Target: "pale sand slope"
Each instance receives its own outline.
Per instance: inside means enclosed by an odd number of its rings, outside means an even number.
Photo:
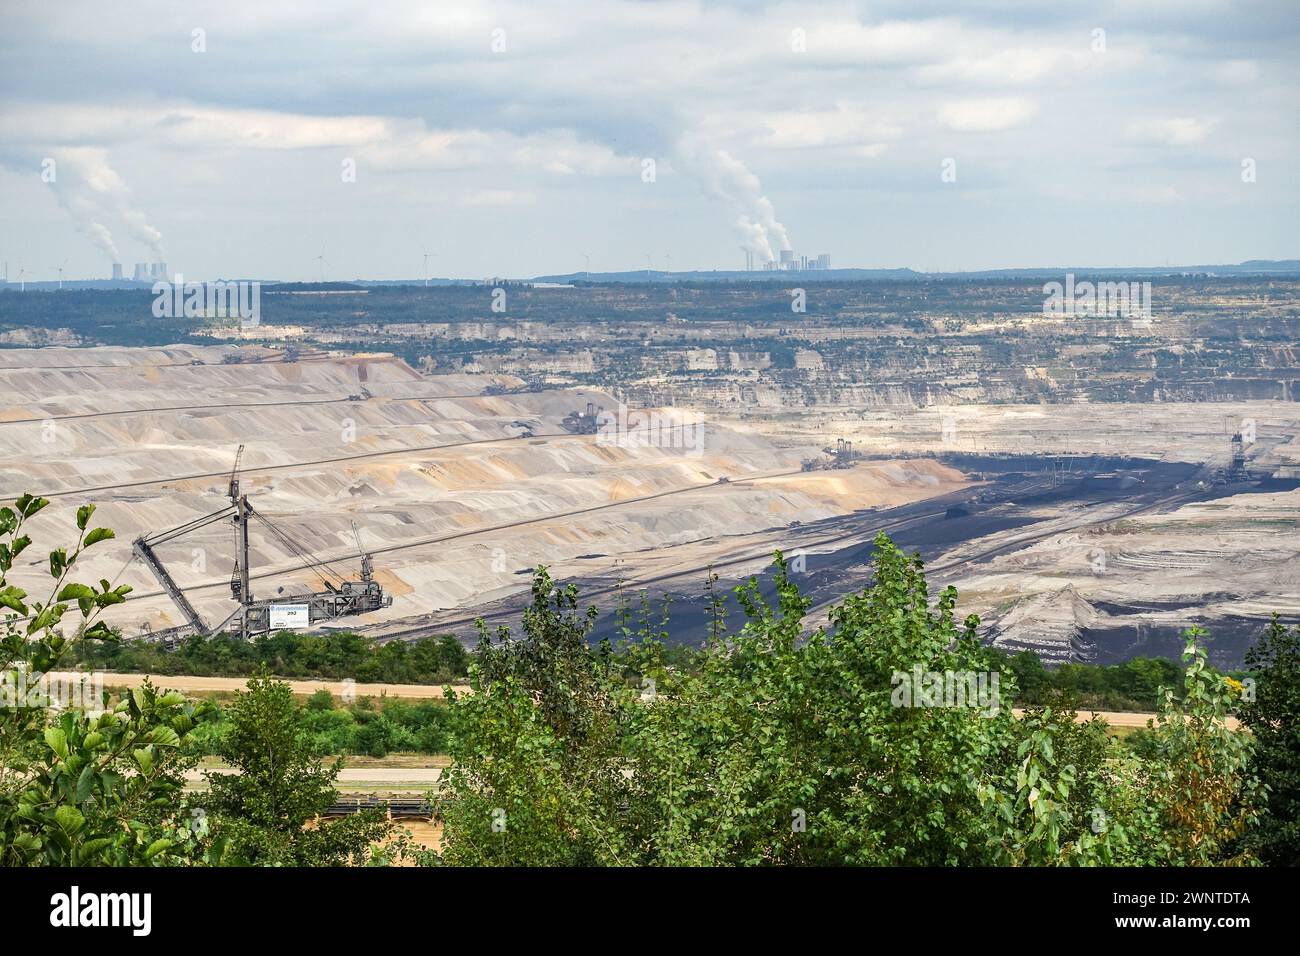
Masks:
[[[1126,626],[1183,627],[1204,619],[1213,634],[1215,619],[1244,618],[1265,619],[1276,610],[1288,621],[1300,616],[1300,490],[1237,495],[1208,502],[1187,503],[1167,513],[1148,513],[1056,534],[1013,553],[997,556],[973,571],[954,578],[964,610],[996,622],[1009,651],[1031,646],[1047,659],[1068,660],[1082,630],[1115,624],[1115,620],[1093,605],[1139,603],[1152,609],[1128,611],[1121,620]]]
[[[54,503],[31,523],[32,536],[46,549],[69,538],[76,506],[90,500],[99,506],[94,522],[115,529],[118,539],[98,546],[80,563],[80,578],[130,584],[134,597],[107,616],[129,636],[182,623],[181,615],[130,551],[133,537],[178,526],[224,508],[228,473],[239,445],[244,444],[242,489],[257,510],[340,576],[357,576],[354,520],[394,606],[355,620],[362,627],[477,604],[528,588],[528,567],[567,566],[584,554],[650,556],[658,550],[917,500],[963,487],[960,474],[933,461],[877,462],[847,472],[800,474],[798,455],[706,420],[702,446],[611,444],[561,430],[563,416],[591,401],[612,409],[608,395],[584,390],[484,396],[483,388],[516,382],[508,377],[461,374],[426,377],[391,356],[321,357],[285,364],[274,349],[245,350],[264,364],[221,364],[231,347],[177,347],[165,349],[16,350],[0,353],[0,486],[9,498],[27,489],[51,496]],[[234,559],[232,526],[225,519],[158,547],[159,556],[209,624],[218,624],[235,609],[228,585]],[[271,531],[254,520],[251,531],[255,598],[285,598],[324,586]],[[41,557],[33,547],[12,574],[16,583],[42,595]],[[655,410],[666,423],[689,424],[693,415],[678,409]],[[365,388],[373,398],[351,402]]]
[[[1247,447],[1250,467],[1263,474],[1300,466],[1300,402],[1241,401],[1228,403],[1078,403],[1018,405],[933,405],[929,407],[865,405],[821,405],[798,409],[796,413],[773,410],[769,415],[732,418],[723,413],[722,420],[734,429],[760,435],[782,446],[806,450],[844,437],[853,441],[856,449],[875,454],[945,452],[1071,454],[1148,457],[1187,462],[1227,461],[1230,434],[1241,429],[1253,430],[1255,441]]]

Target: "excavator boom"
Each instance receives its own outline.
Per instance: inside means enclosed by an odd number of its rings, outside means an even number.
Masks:
[[[152,572],[168,595],[194,628],[201,634],[209,633],[208,626],[192,605],[179,587],[166,570],[146,539],[142,536],[136,539],[133,544],[134,552]]]

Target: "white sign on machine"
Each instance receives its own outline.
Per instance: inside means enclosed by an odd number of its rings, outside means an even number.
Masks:
[[[269,607],[269,625],[272,629],[305,627],[309,625],[309,604],[274,604]]]

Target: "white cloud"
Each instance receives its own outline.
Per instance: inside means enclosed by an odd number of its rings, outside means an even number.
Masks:
[[[1031,117],[1035,111],[1035,104],[1023,98],[986,98],[954,101],[942,104],[938,116],[939,122],[950,129],[958,131],[986,132],[1006,130],[1019,125]]]
[[[525,204],[530,204],[535,201],[535,197],[528,193],[511,190],[497,189],[479,191],[461,197],[459,201],[461,205],[469,207],[482,206],[509,206]]]
[[[456,230],[458,248],[491,260],[464,266],[468,274],[539,270],[535,261],[502,262],[504,242],[471,211],[493,205],[557,224],[545,243],[520,236],[520,256],[544,256],[560,246],[625,245],[632,266],[648,247],[672,248],[675,262],[731,263],[737,230],[748,247],[779,246],[784,229],[846,260],[870,257],[875,236],[891,236],[890,262],[898,262],[908,238],[928,255],[936,240],[917,208],[979,193],[1029,216],[1044,195],[1117,198],[1116,178],[1162,183],[1162,195],[1201,196],[1196,179],[1216,175],[1231,150],[1248,148],[1263,170],[1280,170],[1300,147],[1300,133],[1277,114],[1300,95],[1293,63],[1295,18],[1273,0],[1243,17],[1221,0],[1142,7],[1117,18],[1107,0],[1047,8],[1013,0],[985,3],[825,0],[759,0],[555,1],[462,0],[454,5],[402,0],[367,7],[350,0],[294,0],[254,5],[192,0],[181,20],[169,0],[142,0],[131,18],[100,2],[72,0],[39,9],[15,6],[0,37],[0,135],[5,217],[28,242],[75,243],[92,262],[96,223],[118,238],[150,235],[103,197],[132,197],[132,215],[147,213],[188,275],[232,248],[208,223],[237,201],[249,264],[290,272],[309,258],[283,251],[297,229],[356,234],[355,274],[383,271],[385,236]],[[41,158],[62,150],[86,150],[81,190],[58,197],[31,174]],[[1297,203],[1294,177],[1262,176],[1252,194],[1271,198],[1260,224],[1281,235]],[[935,194],[934,157],[957,151],[960,142],[960,188]],[[340,190],[339,160],[349,156],[359,164],[356,188]],[[651,189],[637,175],[642,156],[658,160],[660,181]],[[208,53],[190,52],[190,24],[208,29]],[[990,226],[988,249],[1018,238],[1004,223]],[[1091,30],[1107,27],[1106,52],[1091,52]],[[490,33],[506,30],[507,53],[491,53]],[[284,219],[289,207],[319,216],[311,223]],[[805,53],[790,48],[795,28],[805,31]],[[681,143],[695,138],[709,144],[683,157]],[[1171,222],[1166,238],[1177,243],[1190,233]],[[1099,234],[1110,250],[1122,228]],[[836,236],[862,253],[829,248]],[[867,195],[887,200],[865,210]]]
[[[902,132],[897,124],[882,120],[877,113],[864,107],[841,103],[831,110],[784,111],[759,115],[754,118],[765,126],[765,134],[760,141],[770,146],[782,148],[808,148],[845,145],[856,146],[879,146],[882,140],[896,139]]]
[[[957,56],[917,68],[917,77],[924,82],[936,84],[969,84],[1000,87],[1034,85],[1053,78],[1066,79],[1076,71],[1090,64],[1095,56],[1082,44],[1068,48],[1058,46],[999,49],[977,54],[965,53],[966,44],[961,44],[963,52]]]
[[[1186,146],[1202,142],[1214,124],[1213,120],[1194,117],[1170,117],[1166,118],[1154,118],[1131,123],[1128,128],[1128,134],[1133,140],[1171,146]]]
[[[1261,76],[1258,64],[1251,60],[1239,59],[1225,61],[1216,66],[1213,71],[1213,76],[1222,83],[1230,85],[1245,85],[1257,82]]]

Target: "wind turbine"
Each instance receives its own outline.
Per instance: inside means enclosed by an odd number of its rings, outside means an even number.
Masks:
[[[56,268],[58,273],[58,288],[60,292],[62,289],[62,285],[64,272],[64,268],[66,265],[67,259],[65,259],[63,263]]]
[[[424,285],[427,289],[428,283],[428,263],[430,256],[426,249],[423,253],[424,273],[423,271]]]
[[[323,254],[323,247],[322,249],[322,253],[312,260],[319,263],[320,277],[320,281],[324,283],[324,268],[328,263]]]
[[[590,254],[584,254],[585,266],[585,277],[588,282],[590,278]]]
[[[666,252],[664,257],[666,262],[666,272],[671,274],[672,270],[671,267],[671,263],[672,257],[670,252]]]
[[[650,277],[653,273],[652,260],[652,254],[648,252],[645,254],[647,262],[647,272]]]
[[[25,279],[24,281],[25,269],[21,265],[18,274],[18,279],[20,283],[20,292],[25,292]]]

